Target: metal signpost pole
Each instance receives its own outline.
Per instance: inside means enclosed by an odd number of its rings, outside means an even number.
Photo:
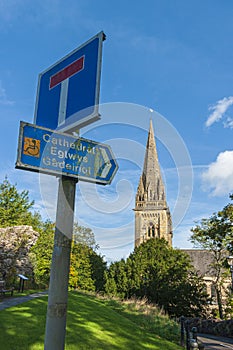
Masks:
[[[69,275],[70,257],[73,228],[74,212],[75,198],[76,180],[69,179],[63,176],[59,181],[58,197],[57,202],[56,227],[54,241],[54,247],[51,266],[50,278],[49,295],[47,313],[44,350],[63,350],[65,346],[66,320],[68,293],[68,283]]]
[[[71,248],[73,229],[75,198],[75,192],[77,179],[102,184],[110,184],[118,168],[117,164],[109,146],[88,140],[79,138],[79,146],[75,147],[78,139],[66,134],[100,119],[98,109],[101,65],[102,57],[102,43],[105,39],[105,34],[102,31],[40,74],[39,78],[34,125],[21,122],[20,129],[18,152],[16,168],[59,176],[63,174],[59,181],[54,247],[51,266],[44,350],[63,350],[65,346],[66,320],[68,293],[68,285]]]

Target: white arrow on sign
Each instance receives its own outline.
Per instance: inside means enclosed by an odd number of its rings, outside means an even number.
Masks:
[[[109,160],[109,158],[107,154],[105,149],[100,147],[99,149],[100,149],[102,156],[104,160],[104,167],[102,171],[100,176],[104,178],[106,178],[112,166]]]

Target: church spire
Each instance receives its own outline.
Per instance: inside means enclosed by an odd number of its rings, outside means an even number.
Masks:
[[[151,119],[149,130],[142,174],[139,181],[136,197],[135,206],[135,246],[138,246],[145,241],[152,238],[165,238],[171,246],[172,244],[172,226],[170,212],[166,202],[165,194],[165,190],[161,174],[155,140],[152,120]]]
[[[152,200],[156,201],[161,200],[165,200],[165,192],[161,174],[160,169],[157,152],[156,144],[155,140],[152,120],[150,120],[150,125],[147,142],[146,152],[144,160],[144,165],[143,170],[142,179],[144,190],[147,194],[148,200]]]

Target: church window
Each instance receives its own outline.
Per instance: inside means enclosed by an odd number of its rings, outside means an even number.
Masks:
[[[156,230],[157,232],[155,225],[151,222],[148,227],[147,230],[147,234],[148,238],[152,238],[150,237],[155,238],[156,236]]]
[[[148,228],[148,237],[150,238],[151,235],[150,226]]]
[[[151,229],[152,233],[152,237],[155,237],[155,229],[154,224]]]

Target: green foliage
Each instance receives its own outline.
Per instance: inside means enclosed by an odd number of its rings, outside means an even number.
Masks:
[[[34,205],[34,201],[30,201],[29,196],[29,192],[25,190],[18,192],[16,185],[12,185],[6,177],[5,180],[0,185],[0,227],[5,227],[21,225],[29,225],[36,229],[41,226],[41,221],[42,223],[41,217],[38,212],[33,213],[30,211]]]
[[[90,291],[94,291],[95,287],[94,286],[94,281],[92,280],[91,271],[91,265],[89,257],[90,252],[90,248],[85,245],[83,245],[79,243],[77,244],[73,242],[72,247],[71,257],[70,272],[69,283],[69,287],[73,289],[78,289]]]
[[[74,223],[73,234],[73,238],[75,243],[78,243],[86,245],[91,248],[94,249],[96,248],[96,243],[93,231],[89,228],[83,226],[79,226],[78,223]]]
[[[104,261],[104,257],[98,254],[93,250],[90,250],[90,254],[89,256],[91,267],[91,275],[94,282],[96,292],[103,291],[104,289],[104,280],[105,272],[107,268],[106,266],[106,262]]]
[[[70,289],[78,289],[90,291],[99,291],[103,290],[104,280],[104,273],[106,269],[106,264],[103,259],[103,257],[99,255],[90,247],[84,244],[76,243],[73,239],[72,243],[70,263],[69,286]],[[35,245],[31,248],[30,257],[33,265],[35,282],[41,287],[48,287],[49,283],[51,259],[52,258],[54,239],[54,225],[50,222],[45,222],[43,227],[41,230],[40,235]]]
[[[114,263],[110,265],[106,280],[105,289],[107,293],[125,298],[135,296],[140,298],[145,297],[151,302],[158,305],[171,315],[180,316],[184,314],[187,316],[198,316],[204,313],[207,300],[203,282],[196,275],[187,255],[179,250],[169,247],[166,241],[161,239],[151,239],[137,247],[127,260]]]
[[[115,279],[115,271],[113,263],[110,267],[110,269],[104,273],[104,281],[105,279],[104,289],[108,296],[113,297],[118,295],[117,286]]]
[[[226,277],[227,268],[226,257],[233,253],[233,204],[231,202],[220,211],[211,215],[210,218],[205,218],[200,221],[200,223],[190,230],[192,231],[191,242],[197,247],[211,251],[213,255],[213,262],[211,263],[211,267],[214,272],[214,284],[216,292],[219,314],[220,318],[223,318],[222,297],[222,290],[224,281]],[[233,199],[232,194],[229,198]]]
[[[104,271],[106,270],[106,264],[101,256],[96,253],[93,249],[84,244],[76,243],[73,241],[72,245],[71,260],[70,268],[69,287],[72,289],[79,289],[89,291],[98,291],[103,290]]]
[[[217,253],[220,253],[224,251],[232,251],[232,247],[233,239],[232,241],[233,225],[233,220],[232,222],[225,216],[225,212],[221,211],[223,212],[214,213],[210,218],[206,219],[205,218],[201,220],[200,224],[191,229],[193,233],[191,237],[191,241],[196,247],[200,247],[203,249],[207,249]]]
[[[34,213],[30,212],[35,202],[29,200],[29,192],[25,190],[21,192],[18,191],[16,185],[12,185],[6,178],[0,186],[0,227],[27,225],[31,226],[40,234],[35,245],[30,249],[30,259],[33,265],[34,279],[35,283],[41,287],[48,287],[50,275],[50,268],[54,242],[54,233],[55,225],[49,221],[43,222],[39,213]],[[106,264],[101,256],[94,251],[97,247],[95,240],[94,234],[91,229],[74,224],[74,237],[72,245],[70,276],[70,287],[92,291],[98,291],[103,290],[104,280],[104,272],[106,268]],[[28,237],[26,233],[24,237],[21,234],[20,245],[22,246],[27,244]],[[8,271],[8,277],[15,275],[15,270]]]
[[[93,231],[89,228],[82,226],[80,226],[76,223],[74,223],[73,239],[71,257],[70,271],[69,286],[72,289],[80,289],[90,291],[99,291],[103,290],[104,286],[104,273],[106,269],[106,264],[104,261],[102,256],[98,255],[95,251],[98,247],[96,243]]]
[[[109,272],[106,279],[105,288],[106,292],[110,295],[115,295],[122,298],[130,296],[129,295],[129,277],[128,270],[126,262],[122,259],[121,261],[117,262],[114,263],[110,265]]]
[[[48,287],[49,283],[50,273],[50,268],[53,249],[54,235],[54,224],[49,221],[46,221],[40,230],[40,235],[37,240],[36,244],[31,248],[30,254],[30,258],[33,265],[34,277],[36,284],[42,287]]]

